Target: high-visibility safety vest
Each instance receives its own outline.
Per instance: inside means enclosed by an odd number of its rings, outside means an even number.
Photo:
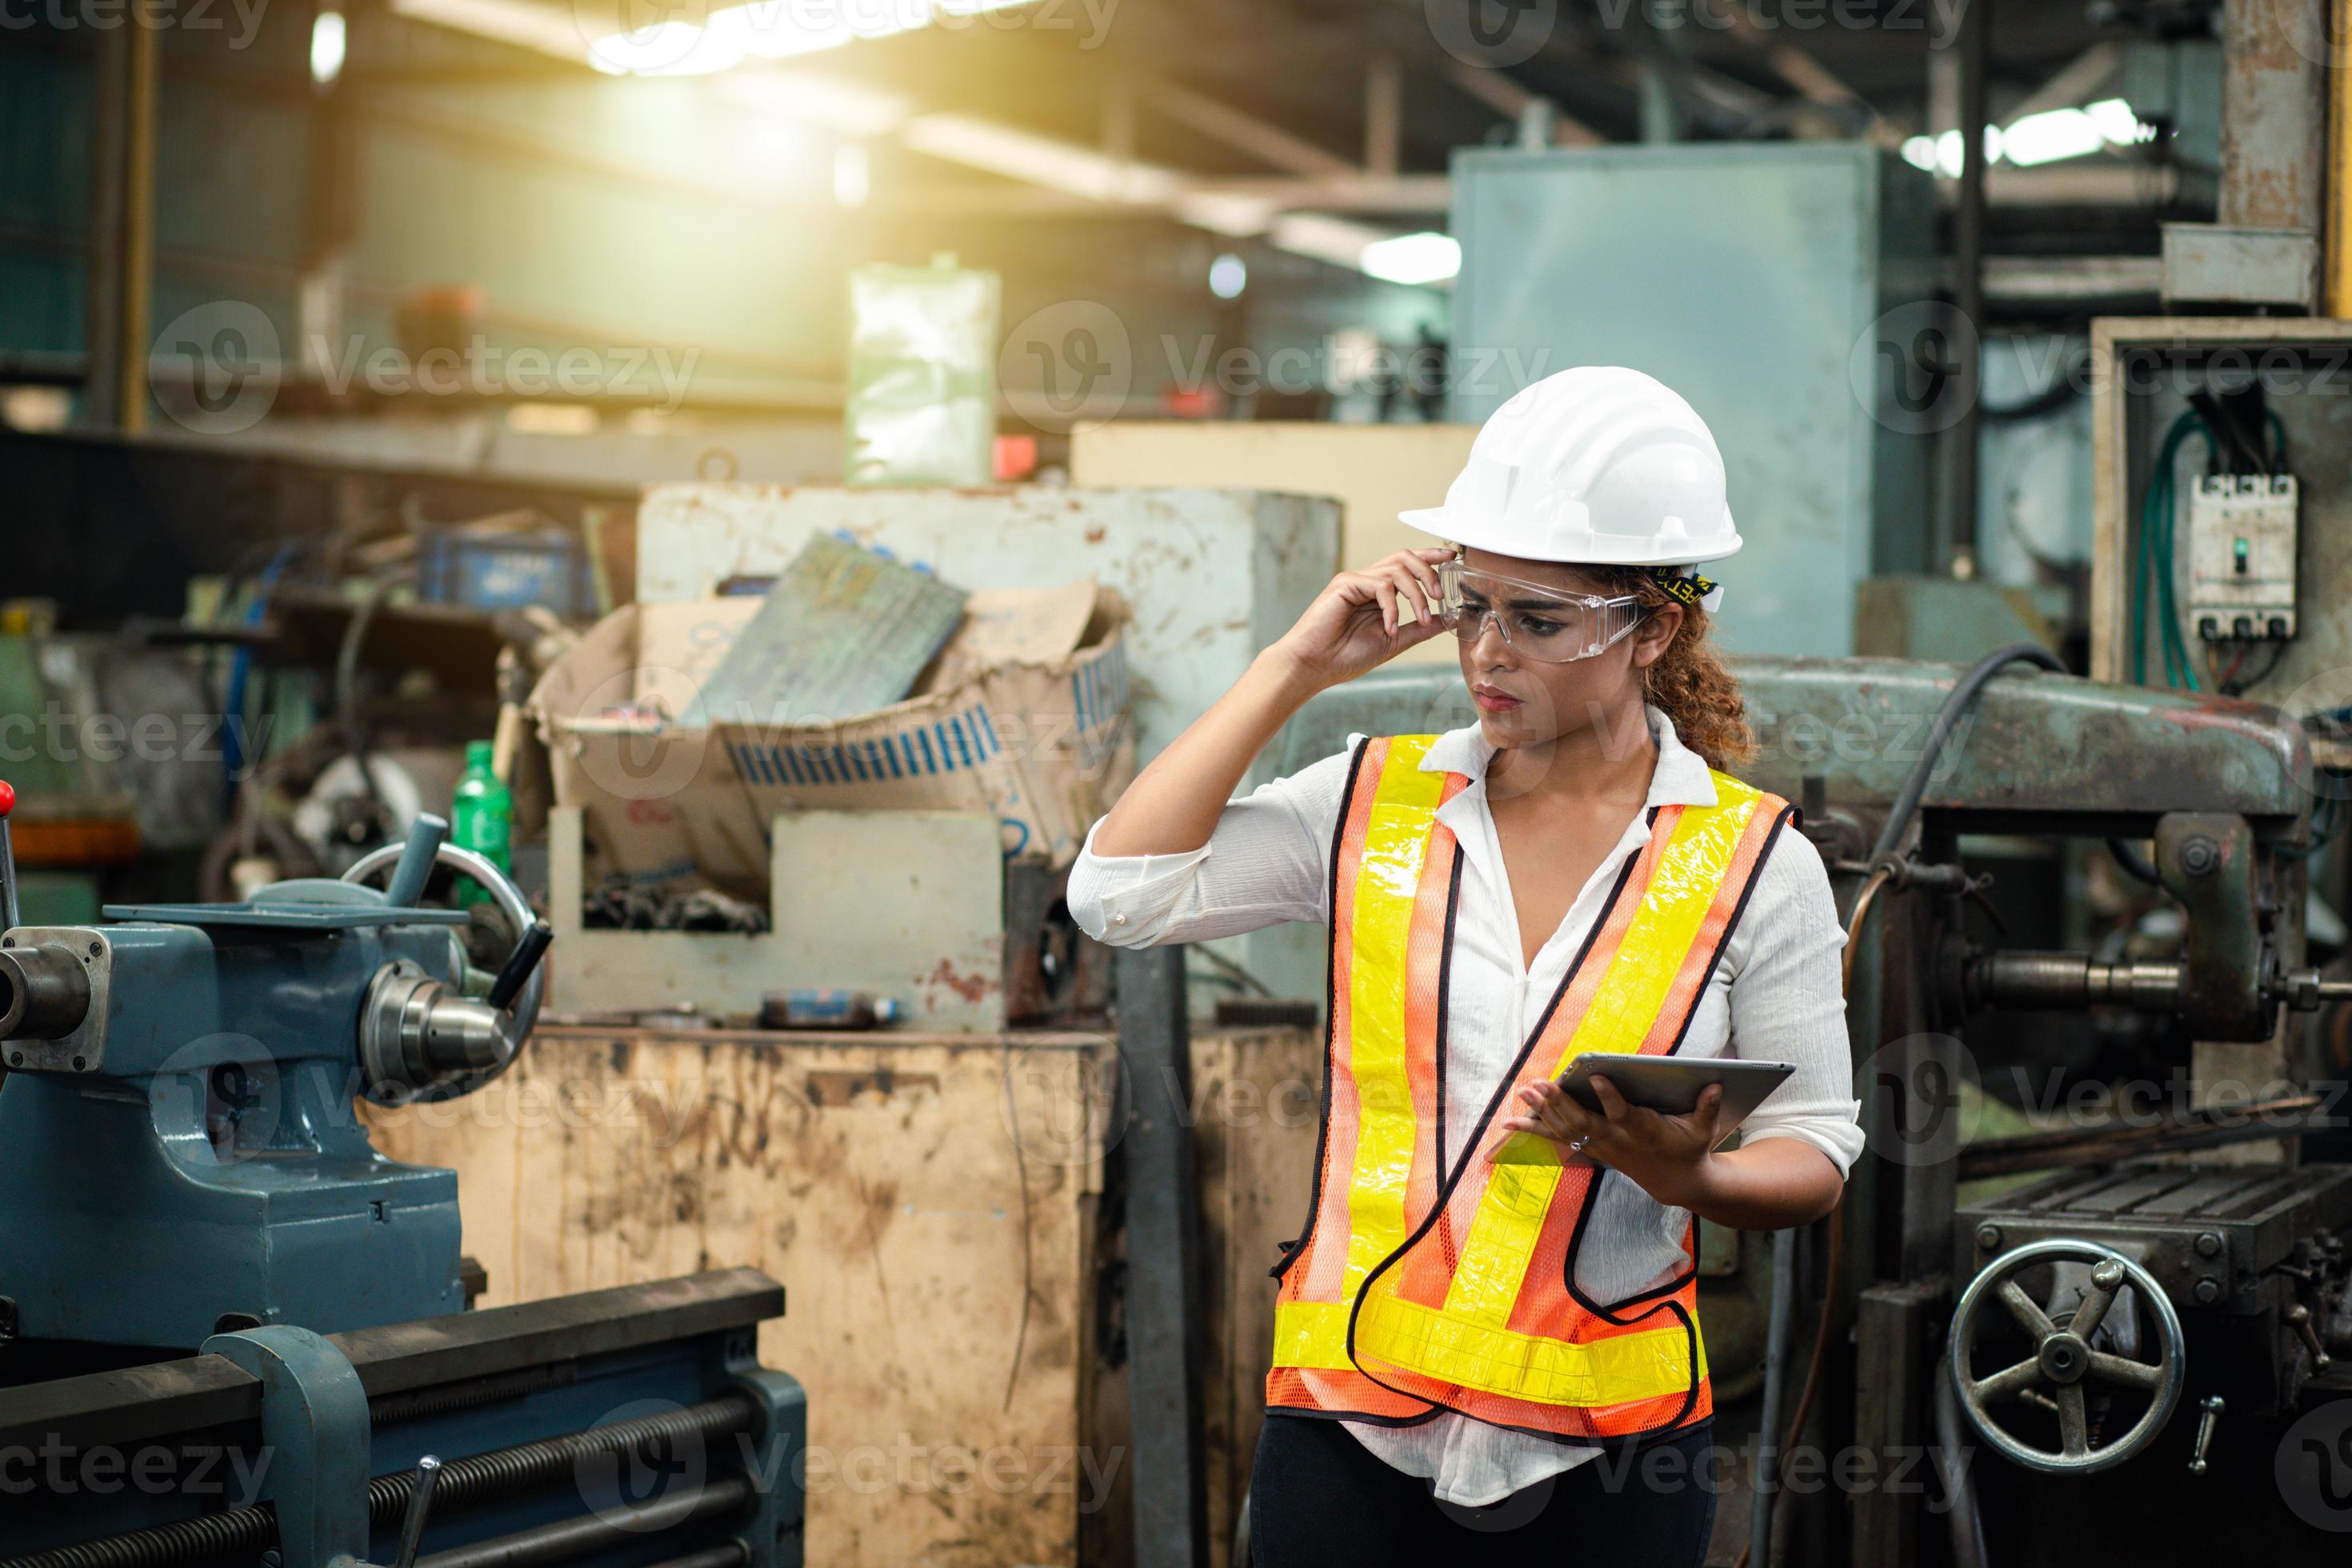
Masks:
[[[1440,1169],[1449,954],[1462,867],[1456,841],[1435,815],[1469,780],[1421,766],[1434,736],[1402,736],[1364,742],[1353,763],[1332,858],[1329,1023],[1316,1209],[1280,1265],[1269,1407],[1402,1425],[1450,1409],[1491,1424],[1574,1440],[1606,1441],[1695,1425],[1711,1415],[1711,1396],[1696,1316],[1695,1226],[1683,1238],[1690,1267],[1666,1284],[1613,1302],[1581,1294],[1574,1268],[1603,1173],[1559,1163],[1549,1142],[1511,1133],[1538,1164],[1487,1162],[1492,1129],[1521,1086],[1556,1076],[1580,1052],[1673,1053],[1678,1047],[1773,838],[1795,812],[1786,802],[1717,773],[1717,805],[1654,807],[1646,846],[1628,860],[1584,946],[1475,1128],[1443,1131],[1451,1167]]]

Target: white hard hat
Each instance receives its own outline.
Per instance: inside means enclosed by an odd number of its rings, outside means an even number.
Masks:
[[[1683,398],[1649,374],[1623,367],[1587,366],[1559,372],[1521,390],[1485,422],[1442,507],[1401,512],[1402,521],[1453,542],[1523,559],[1579,564],[1689,565],[1731,556],[1742,545],[1728,508],[1723,458],[1706,424]]]

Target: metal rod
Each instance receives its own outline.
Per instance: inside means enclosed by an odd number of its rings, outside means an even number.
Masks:
[[[415,907],[425,893],[441,846],[447,841],[450,826],[448,821],[432,813],[420,813],[412,824],[406,841],[384,895],[388,907],[405,908]]]
[[[1970,579],[1975,575],[1979,478],[1979,408],[1982,399],[1982,337],[1985,328],[1983,283],[1986,221],[1986,130],[1989,118],[1989,60],[1992,0],[1968,0],[1961,33],[1958,117],[1963,153],[1954,225],[1956,273],[1955,301],[1961,321],[1954,387],[1960,416],[1948,431],[1948,505],[1951,574]]]
[[[13,930],[22,924],[16,869],[8,818],[0,814],[0,931]]]
[[[440,1517],[572,1482],[581,1461],[593,1455],[632,1451],[649,1442],[703,1442],[755,1429],[759,1417],[751,1399],[733,1393],[696,1406],[448,1461],[443,1468],[435,1491]],[[166,1525],[151,1526],[62,1548],[0,1559],[0,1568],[194,1568],[199,1564],[247,1564],[278,1542],[274,1514],[266,1506],[232,1509]],[[367,1487],[372,1528],[383,1532],[398,1528],[409,1506],[417,1472],[404,1471],[375,1477]]]
[[[653,1568],[745,1568],[751,1562],[750,1551],[739,1541],[653,1565]]]
[[[594,1551],[625,1542],[642,1542],[650,1531],[672,1529],[748,1507],[754,1495],[751,1482],[739,1477],[664,1497],[654,1502],[629,1509],[607,1508],[588,1515],[439,1552],[422,1559],[417,1568],[526,1568],[570,1562]]]
[[[427,1455],[420,1459],[415,1481],[403,1525],[394,1568],[415,1568],[425,1531],[430,1516],[433,1497],[443,1466],[439,1458]]]
[[[1764,1388],[1759,1431],[1757,1460],[1751,1481],[1750,1540],[1747,1559],[1751,1568],[1769,1568],[1774,1478],[1786,1388],[1786,1366],[1794,1316],[1795,1258],[1796,1231],[1786,1227],[1774,1234],[1772,1247],[1772,1279]]]

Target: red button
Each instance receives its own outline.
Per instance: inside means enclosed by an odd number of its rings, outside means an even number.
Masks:
[[[0,818],[5,818],[12,813],[16,797],[13,786],[4,781],[0,781]]]

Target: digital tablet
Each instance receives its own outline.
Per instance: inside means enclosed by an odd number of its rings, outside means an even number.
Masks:
[[[1792,1064],[1733,1058],[1693,1058],[1608,1052],[1579,1053],[1556,1081],[1580,1105],[1597,1113],[1601,1108],[1590,1082],[1594,1076],[1606,1076],[1628,1103],[1666,1114],[1686,1114],[1696,1109],[1702,1089],[1713,1083],[1724,1089],[1717,1126],[1725,1139],[1795,1070]],[[1591,1165],[1595,1163],[1584,1155],[1564,1156],[1549,1140],[1517,1132],[1498,1149],[1496,1163]]]

